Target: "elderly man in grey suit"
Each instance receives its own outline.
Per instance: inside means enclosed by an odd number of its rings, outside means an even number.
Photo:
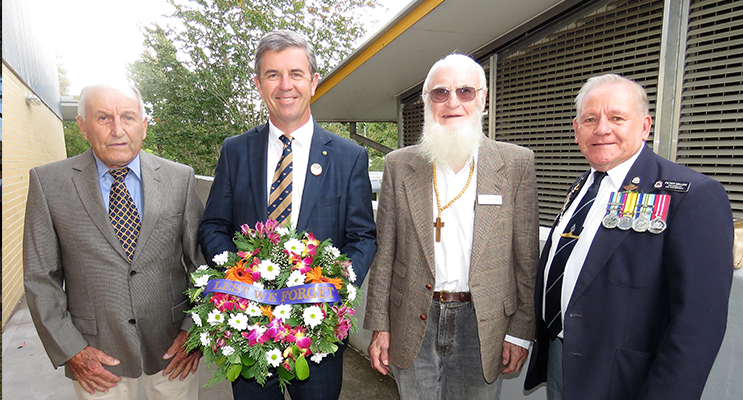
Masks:
[[[184,293],[189,281],[189,273],[203,261],[197,242],[197,231],[203,211],[192,168],[140,152],[147,128],[141,96],[136,89],[97,85],[84,88],[79,101],[78,124],[84,138],[90,142],[92,149],[78,156],[31,169],[24,231],[24,277],[27,299],[33,320],[46,351],[55,368],[63,365],[80,399],[136,399],[140,383],[150,399],[197,399],[198,383],[195,373],[200,356],[198,352],[185,353],[183,346],[191,320],[184,318],[189,303]]]
[[[466,55],[454,54],[439,61],[431,68],[424,84],[425,123],[421,144],[390,153],[386,160],[378,213],[378,250],[371,268],[364,328],[375,331],[369,349],[372,366],[383,374],[393,367],[402,399],[499,399],[502,381],[500,373],[514,373],[522,368],[533,333],[533,292],[538,253],[538,216],[533,152],[527,149],[485,138],[482,131],[482,119],[487,91],[485,74],[481,66]]]

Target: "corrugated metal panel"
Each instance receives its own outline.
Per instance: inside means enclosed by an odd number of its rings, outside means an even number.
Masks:
[[[572,121],[575,115],[574,98],[587,78],[602,73],[617,73],[638,81],[648,92],[653,116],[657,88],[663,9],[663,1],[651,0],[616,1],[566,26],[514,53],[499,54],[496,75],[496,140],[511,142],[528,147],[535,151],[540,214],[540,224],[549,226],[562,207],[568,187],[579,175],[587,170],[588,165],[574,141]]]
[[[734,217],[743,219],[743,1],[732,1],[696,0],[691,2],[688,30],[686,62],[679,132],[677,162],[717,179],[725,186],[730,199]]]
[[[58,74],[54,52],[42,39],[33,28],[35,26],[33,12],[44,12],[43,8],[30,10],[28,3],[23,0],[3,0],[2,25],[3,29],[2,46],[2,58],[49,108],[55,112],[61,118],[60,98]]]

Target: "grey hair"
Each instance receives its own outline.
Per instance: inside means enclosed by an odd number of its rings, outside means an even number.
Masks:
[[[317,62],[314,49],[305,38],[293,31],[289,30],[278,30],[267,33],[259,42],[256,51],[254,68],[257,76],[260,78],[262,60],[265,53],[271,51],[280,52],[289,48],[298,48],[303,49],[307,57],[310,73],[314,76],[317,71]]]
[[[579,92],[574,101],[576,108],[577,116],[580,116],[583,100],[589,92],[603,85],[610,84],[629,84],[635,97],[637,107],[638,115],[643,116],[649,114],[649,102],[647,94],[645,90],[640,84],[633,80],[621,76],[617,74],[605,74],[603,75],[595,76],[588,79],[586,83],[582,87]]]
[[[466,55],[457,53],[453,53],[437,61],[430,69],[423,85],[423,93],[424,103],[430,103],[430,98],[426,94],[431,89],[430,86],[433,75],[442,67],[451,67],[462,70],[473,69],[477,71],[480,80],[478,89],[482,88],[487,89],[487,79],[483,67],[473,59]]]
[[[140,91],[135,87],[130,85],[123,87],[119,87],[107,84],[96,84],[92,85],[88,85],[82,89],[78,102],[78,116],[84,121],[86,117],[87,96],[90,89],[115,89],[123,92],[128,89],[132,91],[137,99],[140,113],[143,119],[145,116],[145,112],[143,100]]]

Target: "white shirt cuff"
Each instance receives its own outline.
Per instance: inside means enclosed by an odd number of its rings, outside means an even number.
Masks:
[[[505,336],[505,341],[515,344],[528,350],[529,350],[531,343],[530,341],[518,338],[508,335]]]

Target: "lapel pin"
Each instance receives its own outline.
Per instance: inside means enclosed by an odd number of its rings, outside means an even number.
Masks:
[[[318,176],[322,173],[322,167],[319,163],[315,163],[311,165],[310,170],[310,171],[313,175]]]
[[[322,155],[325,156],[327,156],[327,151],[322,151]]]
[[[633,184],[638,185],[640,182],[640,178],[638,177],[634,177],[631,182]]]

